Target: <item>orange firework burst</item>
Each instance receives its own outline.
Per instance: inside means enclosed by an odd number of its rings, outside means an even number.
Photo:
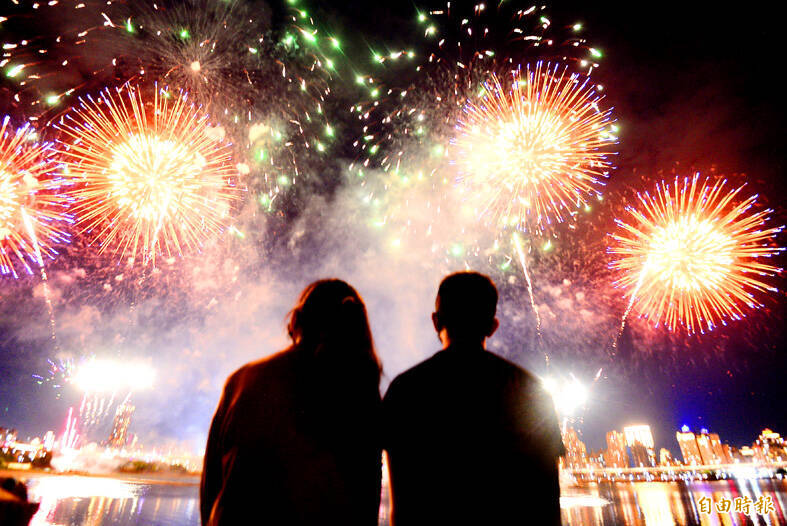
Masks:
[[[58,127],[64,134],[62,151],[67,175],[77,181],[72,192],[77,224],[97,241],[103,251],[108,248],[133,263],[139,255],[147,262],[154,264],[157,255],[171,256],[198,249],[207,237],[224,230],[230,217],[231,206],[237,195],[234,183],[236,171],[231,162],[230,146],[220,140],[218,130],[209,126],[208,117],[186,101],[185,95],[156,89],[152,102],[144,102],[141,89],[127,88],[111,92],[107,89],[96,99],[89,97],[60,119]]]
[[[36,134],[27,126],[15,130],[9,129],[9,118],[5,116],[0,127],[0,272],[4,275],[10,274],[18,278],[17,268],[20,264],[28,274],[32,273],[31,264],[42,267],[44,258],[52,258],[57,254],[53,246],[68,241],[68,236],[59,229],[61,222],[69,220],[66,210],[66,200],[56,191],[59,184],[50,146],[35,142]]]
[[[741,200],[736,198],[744,186],[727,191],[723,179],[712,184],[696,175],[692,178],[676,179],[673,184],[659,183],[654,194],[639,195],[640,209],[628,207],[631,223],[615,220],[620,230],[611,236],[614,242],[608,251],[617,258],[610,267],[622,273],[615,285],[626,289],[630,309],[634,309],[657,325],[663,324],[671,331],[682,325],[690,333],[711,330],[720,322],[745,316],[745,310],[760,306],[753,293],[776,290],[760,279],[778,273],[782,270],[761,260],[783,251],[774,245],[774,237],[783,227],[764,228],[772,210],[750,211],[756,201],[756,195]]]
[[[480,215],[489,215],[494,223],[503,226],[543,230],[553,222],[561,222],[591,196],[600,194],[600,189],[612,166],[608,158],[611,146],[617,142],[616,129],[609,112],[599,109],[600,97],[586,76],[568,73],[566,69],[539,62],[532,71],[528,66],[523,79],[520,70],[512,71],[509,78],[501,79],[494,74],[485,84],[480,97],[469,99],[458,121],[453,146],[464,193],[477,205]]]

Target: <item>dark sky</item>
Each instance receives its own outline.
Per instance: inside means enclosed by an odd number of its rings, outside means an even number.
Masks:
[[[776,209],[776,221],[785,222],[785,117],[783,87],[778,78],[783,70],[783,34],[784,6],[775,11],[765,4],[740,5],[731,10],[718,3],[702,2],[688,4],[556,2],[550,8],[554,20],[564,24],[583,23],[587,40],[604,52],[597,78],[605,85],[607,102],[613,105],[621,128],[620,156],[608,188],[621,192],[655,173],[694,168],[728,174],[745,173],[763,203]],[[787,399],[784,296],[782,292],[751,320],[745,331],[727,330],[700,341],[666,337],[668,344],[657,343],[656,350],[624,349],[596,388],[581,425],[586,440],[593,449],[602,446],[605,431],[638,421],[652,424],[658,446],[666,446],[678,453],[673,431],[685,423],[695,428],[707,427],[734,445],[750,444],[764,426],[787,434],[787,418],[782,402]],[[349,34],[355,48],[413,39],[415,10],[429,4],[404,2],[370,2],[353,0],[319,8],[319,16]],[[0,421],[7,405],[25,406],[14,386],[22,385],[18,373],[24,362],[21,357],[0,358]],[[574,370],[595,371],[597,363],[575,355]],[[27,422],[13,422],[34,432],[37,426]],[[27,411],[11,409],[16,421]]]

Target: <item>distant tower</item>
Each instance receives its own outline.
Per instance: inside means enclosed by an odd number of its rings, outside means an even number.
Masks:
[[[645,424],[633,425],[624,427],[623,432],[630,452],[633,467],[654,467],[656,464],[654,441],[650,426]]]
[[[575,429],[571,427],[567,427],[564,432],[562,437],[566,452],[564,459],[564,467],[571,469],[580,469],[587,467],[586,449],[586,445],[581,441]]]
[[[625,435],[622,433],[614,430],[608,432],[606,435],[607,449],[605,452],[605,463],[607,467],[625,468],[629,466],[629,462],[626,444]]]
[[[113,423],[113,428],[108,440],[108,444],[110,447],[121,448],[127,444],[128,438],[128,430],[131,418],[136,408],[129,402],[123,402],[118,408]]]
[[[678,443],[684,460],[684,464],[688,466],[703,464],[702,456],[698,445],[696,436],[687,426],[683,426],[676,434],[676,438]]]
[[[785,449],[785,440],[779,435],[766,427],[756,441],[754,445],[758,446],[761,450],[762,461],[767,462],[784,462],[787,458],[787,449]]]

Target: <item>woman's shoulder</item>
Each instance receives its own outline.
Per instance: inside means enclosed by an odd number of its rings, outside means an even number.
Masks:
[[[263,358],[248,363],[242,366],[230,375],[227,381],[227,387],[234,387],[254,383],[267,378],[281,378],[284,372],[293,368],[297,359],[297,354],[294,349],[288,348]]]

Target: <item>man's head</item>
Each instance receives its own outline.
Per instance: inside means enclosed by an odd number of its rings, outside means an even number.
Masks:
[[[496,287],[489,277],[476,272],[458,272],[445,277],[438,288],[435,311],[432,316],[435,328],[444,344],[464,342],[474,344],[481,343],[495,332],[499,321],[495,318],[498,296]]]

